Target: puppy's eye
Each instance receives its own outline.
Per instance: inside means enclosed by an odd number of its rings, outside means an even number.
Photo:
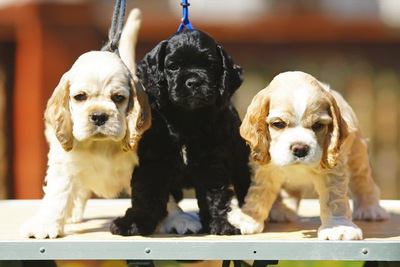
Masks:
[[[80,102],[83,101],[87,100],[87,94],[85,93],[80,93],[78,94],[73,97],[75,100]]]
[[[167,65],[167,68],[170,70],[178,70],[179,69],[179,65],[175,63],[171,63]]]
[[[325,125],[320,122],[317,122],[312,125],[312,130],[315,132],[321,131],[324,127]]]
[[[117,95],[112,95],[111,99],[112,99],[113,102],[117,103],[121,103],[125,101],[126,97],[122,95],[116,94]]]
[[[286,128],[287,124],[285,122],[281,121],[278,121],[271,123],[271,126],[274,128],[278,129],[282,129]]]

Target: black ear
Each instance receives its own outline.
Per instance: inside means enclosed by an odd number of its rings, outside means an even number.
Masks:
[[[217,48],[221,58],[223,67],[222,80],[221,88],[220,89],[220,93],[223,99],[229,99],[233,94],[241,85],[243,81],[242,72],[243,74],[242,68],[238,65],[234,64],[232,59],[226,52],[222,46],[218,45],[217,44]]]
[[[148,97],[155,99],[158,104],[161,104],[165,99],[167,92],[167,83],[164,72],[164,65],[165,53],[167,41],[165,40],[161,42],[148,53],[144,57],[138,64],[138,72],[137,74],[143,85],[147,94],[150,96]]]

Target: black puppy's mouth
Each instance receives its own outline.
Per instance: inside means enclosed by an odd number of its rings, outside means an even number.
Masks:
[[[175,98],[173,95],[171,100],[177,105],[185,109],[192,110],[207,107],[212,105],[215,104],[216,98],[217,100],[217,95],[212,93],[205,94],[200,92],[192,92],[192,93],[184,95],[175,96]]]
[[[194,98],[196,99],[192,99],[189,101],[182,101],[176,102],[177,105],[185,109],[192,110],[202,108],[213,105],[212,101],[204,99],[198,99]]]

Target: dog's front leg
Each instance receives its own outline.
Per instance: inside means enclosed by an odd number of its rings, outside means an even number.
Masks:
[[[74,184],[72,199],[72,203],[71,208],[72,208],[69,212],[67,216],[67,223],[77,223],[82,222],[83,218],[84,212],[87,202],[91,195],[91,191],[83,187],[83,185],[79,184]]]
[[[135,168],[131,182],[132,196],[132,207],[127,210],[124,216],[115,219],[110,226],[110,231],[114,234],[127,236],[136,235],[149,235],[155,232],[157,225],[167,216],[167,206],[170,190],[170,185],[173,178],[179,175],[180,165],[179,151],[175,144],[171,141],[168,134],[161,131],[166,131],[166,128],[160,128],[158,123],[154,123],[155,126],[150,129],[145,135],[141,141],[138,153],[140,161],[139,166]]]
[[[132,187],[132,207],[127,210],[124,216],[118,218],[113,221],[110,227],[110,231],[114,234],[126,236],[139,235],[148,235],[153,234],[158,224],[167,214],[167,205],[169,193],[169,183],[171,178],[167,168],[171,165],[166,162],[151,162],[149,163],[142,159],[141,165],[139,167],[135,168],[131,185]]]
[[[360,228],[352,222],[348,196],[348,187],[349,179],[347,169],[337,167],[325,174],[314,178],[314,185],[319,195],[321,219],[321,225],[318,230],[318,238],[322,240],[357,240],[362,239],[362,232]]]
[[[240,229],[242,234],[253,234],[262,232],[264,228],[264,221],[266,220],[274,202],[278,196],[284,180],[283,176],[276,170],[270,166],[265,166],[259,167],[255,170],[255,174],[246,197],[245,202],[241,209],[237,208],[232,208],[228,215],[229,222]]]
[[[50,167],[48,170],[46,179],[47,184],[44,188],[45,194],[40,204],[39,211],[28,221],[22,225],[20,231],[22,236],[27,237],[32,237],[40,239],[49,238],[55,238],[63,234],[63,230],[67,214],[72,207],[71,191],[73,186],[71,177],[61,173]]]
[[[196,192],[196,196],[199,208],[199,214],[202,227],[202,232],[219,235],[227,235],[238,234],[239,230],[229,223],[227,218],[227,214],[230,210],[231,199],[234,195],[233,191],[230,187],[230,176],[232,172],[230,168],[229,155],[220,152],[225,147],[200,147],[196,144],[192,144],[187,151],[188,153],[188,167],[191,171],[193,182]]]
[[[229,223],[227,219],[227,214],[230,209],[231,200],[234,194],[232,189],[229,188],[227,184],[222,185],[220,184],[203,184],[204,180],[196,185],[196,196],[198,201],[199,211],[200,218],[202,226],[202,231],[206,233],[214,234],[219,235],[226,235],[239,234],[239,230]]]
[[[378,221],[388,219],[390,215],[379,205],[380,191],[372,177],[372,172],[369,160],[366,141],[359,136],[354,141],[352,148],[352,152],[349,156],[349,167],[351,172],[350,185],[354,204],[353,219],[355,220]]]

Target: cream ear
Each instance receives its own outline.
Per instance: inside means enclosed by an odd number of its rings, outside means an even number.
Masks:
[[[326,93],[328,97],[329,105],[329,111],[332,118],[332,125],[330,128],[330,135],[328,138],[328,142],[325,147],[326,147],[326,152],[325,150],[323,156],[322,165],[329,168],[334,168],[337,164],[337,160],[339,156],[341,146],[348,135],[349,134],[348,127],[345,121],[342,116],[340,109],[334,97],[328,91]]]
[[[58,84],[49,100],[48,99],[47,106],[45,112],[45,120],[46,124],[52,127],[58,140],[64,149],[66,151],[70,151],[73,146],[72,123],[71,117],[69,109],[69,87],[70,83],[68,77],[68,73],[65,73]]]
[[[240,134],[246,141],[250,145],[251,151],[251,156],[253,160],[264,165],[270,161],[269,147],[270,139],[269,131],[268,127],[266,123],[266,119],[268,115],[270,98],[268,88],[262,90],[256,94],[248,108],[240,128]]]
[[[131,79],[131,84],[132,92],[130,98],[130,103],[128,108],[127,117],[127,133],[125,138],[124,151],[132,150],[136,151],[139,142],[142,136],[146,130],[150,128],[151,124],[151,112],[150,107],[146,93],[144,92],[142,84],[139,81]]]

